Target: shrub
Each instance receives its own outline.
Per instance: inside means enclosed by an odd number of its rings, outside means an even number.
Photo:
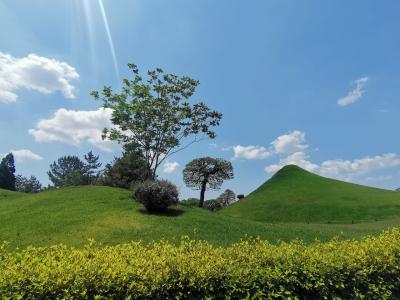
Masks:
[[[223,207],[221,203],[218,199],[209,199],[211,200],[206,200],[204,203],[204,208],[205,208],[211,211],[217,211],[221,209]]]
[[[240,200],[244,198],[245,196],[242,194],[238,194],[237,196],[238,200]]]
[[[166,242],[156,242],[146,245],[141,242],[131,242],[127,244],[101,247],[93,243],[82,249],[71,248],[63,245],[31,248],[9,252],[0,243],[0,299],[206,299],[386,299],[400,299],[400,229],[394,229],[376,237],[368,237],[361,241],[334,240],[325,243],[317,242],[307,245],[298,241],[274,245],[262,240],[246,240],[227,247],[215,247],[206,242],[184,239],[177,245]]]
[[[134,196],[137,200],[139,202],[143,204],[148,212],[155,213],[165,212],[169,206],[177,204],[179,194],[176,186],[170,182],[166,180],[156,180],[154,181],[147,181],[137,186],[134,192]]]

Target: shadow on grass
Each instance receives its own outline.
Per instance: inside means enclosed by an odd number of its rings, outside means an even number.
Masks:
[[[147,209],[142,208],[138,210],[141,214],[159,216],[176,217],[177,217],[183,214],[184,212],[183,210],[174,208],[170,208],[165,212],[155,213],[151,213],[146,210]]]

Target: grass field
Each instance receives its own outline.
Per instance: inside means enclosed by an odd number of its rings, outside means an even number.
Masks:
[[[256,218],[247,218],[247,210],[240,219],[236,213],[240,207],[250,201],[260,190],[256,192],[242,203],[234,206],[226,212],[214,213],[203,209],[179,206],[166,215],[148,215],[140,205],[133,200],[129,191],[107,187],[93,186],[83,186],[53,190],[31,195],[0,190],[0,240],[8,240],[12,248],[30,245],[46,245],[58,243],[79,246],[85,245],[90,237],[104,244],[116,244],[134,240],[142,240],[146,242],[163,239],[176,242],[184,235],[194,239],[206,240],[216,245],[226,245],[234,243],[245,237],[258,237],[271,241],[300,239],[309,242],[315,239],[328,240],[335,236],[346,238],[359,238],[368,234],[376,234],[388,227],[400,225],[400,214],[390,213],[383,209],[381,214],[377,215],[378,221],[371,219],[367,222],[357,221],[371,216],[356,219],[355,223],[330,224],[326,221],[350,220],[345,218],[330,219],[317,216],[313,221],[320,221],[324,224],[308,224],[300,218],[288,217],[278,222],[269,209],[263,216],[272,216],[271,219],[266,218],[261,222],[258,217],[260,207],[254,207]],[[320,210],[319,215],[330,216],[330,212]],[[389,203],[395,208],[395,199],[388,199]],[[281,208],[274,213],[282,212]],[[382,191],[391,195],[394,193]]]
[[[290,222],[313,223],[333,223],[372,222],[386,220],[400,217],[400,193],[392,191],[368,187],[322,177],[304,170],[296,166],[291,165],[285,167],[278,172],[269,180],[243,200],[227,208],[221,212],[223,215],[261,222]]]

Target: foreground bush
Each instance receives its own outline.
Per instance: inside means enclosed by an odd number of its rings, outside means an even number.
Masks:
[[[6,251],[4,245],[0,250],[0,298],[25,299],[53,299],[57,298],[80,299],[112,299],[129,298],[135,299],[202,298],[259,298],[274,299],[278,298],[307,299],[335,298],[340,299],[400,299],[400,230],[396,229],[384,233],[378,237],[369,237],[362,241],[343,241],[335,240],[325,243],[317,242],[307,246],[300,242],[282,243],[274,245],[262,240],[244,241],[226,248],[212,246],[205,242],[183,239],[180,245],[176,246],[166,242],[158,242],[147,245],[137,242],[115,246],[101,247],[93,243],[82,249],[70,248],[62,245],[39,248],[30,247],[25,250],[10,253]]]
[[[170,182],[166,180],[156,180],[154,181],[147,181],[141,184],[136,187],[134,192],[134,196],[136,200],[144,205],[147,211],[151,213],[161,213],[167,211],[168,207],[172,205],[176,205],[178,201],[178,197],[179,193],[176,186]]]

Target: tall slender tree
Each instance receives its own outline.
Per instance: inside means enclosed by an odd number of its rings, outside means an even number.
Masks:
[[[87,181],[88,184],[92,184],[95,183],[96,179],[98,176],[99,171],[98,170],[101,166],[102,165],[99,161],[99,155],[94,155],[92,151],[91,151],[84,155]]]
[[[15,184],[16,180],[15,173],[16,169],[15,168],[15,164],[14,157],[12,153],[8,153],[2,160],[0,164],[0,188],[15,191]]]

